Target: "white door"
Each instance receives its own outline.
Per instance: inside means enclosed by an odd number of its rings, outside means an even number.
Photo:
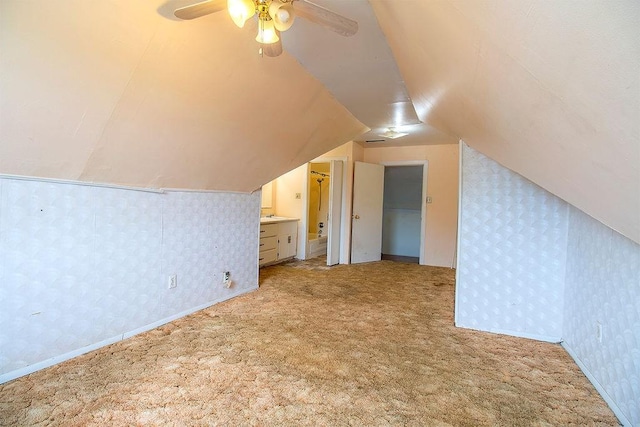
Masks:
[[[330,177],[329,200],[328,223],[327,258],[327,265],[335,265],[339,263],[340,257],[340,245],[341,241],[340,236],[341,225],[342,195],[343,161],[332,160],[330,163]]]
[[[382,238],[383,197],[384,183],[384,166],[359,162],[355,162],[354,175],[352,227],[351,258],[351,263],[358,263],[381,260]]]

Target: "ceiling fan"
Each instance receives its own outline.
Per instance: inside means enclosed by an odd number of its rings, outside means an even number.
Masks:
[[[283,52],[279,33],[289,29],[297,16],[327,28],[343,36],[353,36],[358,30],[358,23],[352,20],[306,0],[207,0],[192,5],[176,9],[174,14],[177,18],[187,20],[193,19],[227,9],[232,19],[237,26],[242,28],[247,21],[256,14],[258,22],[258,33],[255,40],[261,45],[260,53],[270,57],[277,57]]]

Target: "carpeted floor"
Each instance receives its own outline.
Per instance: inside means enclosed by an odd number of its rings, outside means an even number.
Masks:
[[[327,267],[313,261],[292,263],[262,269],[260,290],[228,301],[138,336],[0,386],[0,425],[63,425],[118,426],[122,425],[327,426],[517,426],[618,425],[614,415],[561,346],[453,327],[454,270],[385,261],[361,265]]]

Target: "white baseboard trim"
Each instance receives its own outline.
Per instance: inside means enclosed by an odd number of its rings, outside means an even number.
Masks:
[[[527,333],[516,331],[506,330],[497,328],[487,329],[479,329],[479,328],[461,325],[455,322],[455,326],[457,327],[479,331],[512,336],[540,341],[552,343],[560,343],[562,340],[562,338],[557,336],[552,336],[542,335]]]
[[[43,361],[32,364],[23,368],[17,369],[4,374],[0,375],[0,384],[7,382],[32,373],[52,366],[84,354],[148,331],[173,321],[222,302],[258,289],[256,286],[251,288],[243,290],[186,310],[144,326],[100,341],[57,356],[52,357]]]
[[[572,358],[585,375],[608,405],[623,426],[633,427],[633,425],[602,386],[582,362],[571,348],[566,342],[561,342],[562,346]]]
[[[7,382],[32,373],[49,367],[97,349],[114,343],[122,340],[122,335],[120,334],[75,350],[59,355],[50,358],[9,372],[4,374],[0,375],[0,384]]]
[[[309,254],[307,259],[310,259],[326,255],[326,248],[323,250],[319,250],[312,252]]]
[[[486,330],[460,325],[456,322],[454,326],[483,332],[495,333],[548,342],[553,343],[559,343],[572,358],[591,383],[592,383],[598,392],[608,405],[623,426],[634,427],[614,401],[591,373],[573,351],[561,338],[557,337],[539,335],[523,333],[505,330],[497,329]]]

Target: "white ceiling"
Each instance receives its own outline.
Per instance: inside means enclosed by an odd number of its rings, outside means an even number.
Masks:
[[[632,0],[614,2],[557,0],[491,0],[403,1],[371,0],[372,4],[421,120],[447,134],[458,137],[476,149],[548,190],[635,241],[640,242],[640,3]]]
[[[171,20],[161,14],[163,1],[154,2],[61,0],[33,1],[7,0],[0,3],[0,173],[113,183],[149,187],[252,191],[286,171],[356,137],[367,129],[289,54],[276,58],[258,57],[255,35],[237,28],[224,12],[191,21]]]
[[[318,25],[301,19],[296,20],[292,29],[281,35],[284,49],[296,58],[302,66],[320,81],[356,118],[372,130],[357,137],[356,141],[383,140],[375,146],[457,143],[457,140],[420,121],[391,51],[373,10],[367,0],[313,0],[316,4],[354,20],[360,25],[358,31],[354,36],[344,37]],[[393,141],[380,136],[390,127],[408,132],[409,136]]]
[[[190,21],[169,19],[171,9],[191,2],[184,0],[86,2],[82,0],[2,0],[0,6],[0,173],[106,182],[138,186],[248,191],[347,141],[357,139],[371,127],[373,136],[395,119],[396,106],[425,124],[411,134],[388,145],[452,143],[459,139],[562,198],[635,241],[640,243],[640,1],[624,0],[614,2],[559,0],[371,0],[372,9],[364,0],[316,1],[360,22],[361,32],[347,39],[299,19],[283,37],[286,52],[278,58],[259,58],[253,32],[236,28],[224,12]]]

